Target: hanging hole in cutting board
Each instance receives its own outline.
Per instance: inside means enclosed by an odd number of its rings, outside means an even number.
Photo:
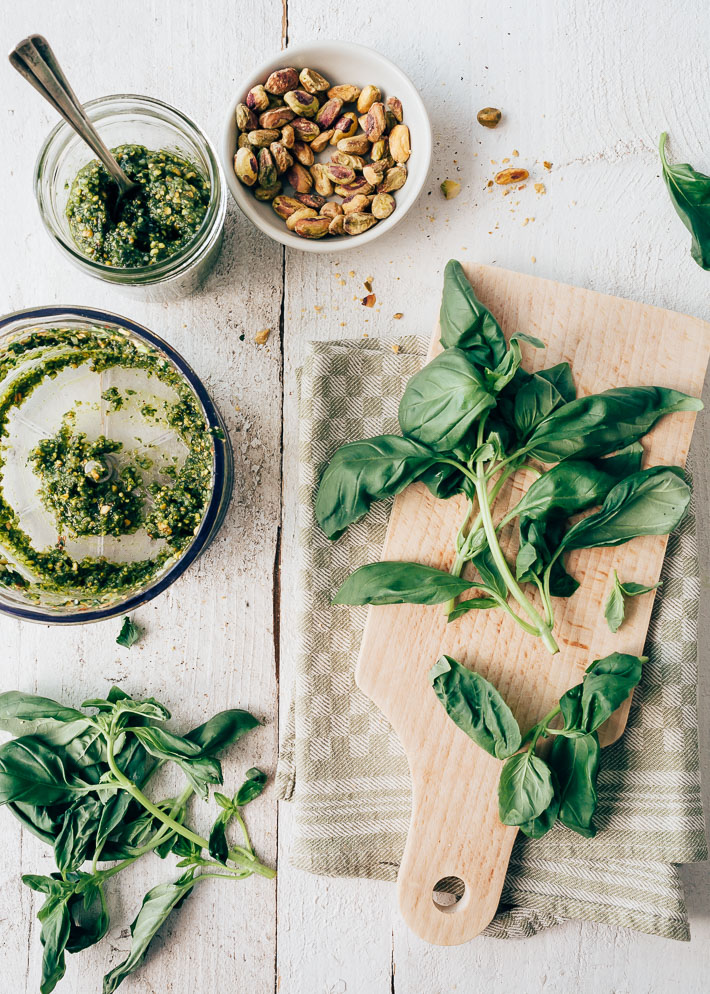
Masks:
[[[461,902],[466,892],[466,886],[464,882],[461,878],[454,876],[448,876],[440,879],[434,886],[432,894],[432,901],[439,911],[449,914],[454,913],[459,910],[462,906]]]

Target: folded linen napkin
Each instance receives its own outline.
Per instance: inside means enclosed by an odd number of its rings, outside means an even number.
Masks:
[[[367,436],[398,431],[397,410],[407,379],[421,367],[429,343],[421,337],[393,341],[315,342],[300,373],[300,430],[299,533],[303,601],[294,694],[282,742],[277,781],[278,796],[296,805],[295,837],[290,858],[295,866],[319,874],[395,879],[407,833],[410,811],[410,783],[407,763],[399,741],[381,712],[354,684],[354,671],[367,609],[331,605],[332,596],[352,569],[380,558],[389,512],[389,502],[375,503],[368,515],[332,544],[314,522],[313,504],[322,469],[340,444]],[[670,540],[645,649],[649,661],[636,691],[624,737],[603,752],[598,784],[597,837],[587,840],[558,825],[540,841],[517,837],[497,915],[484,934],[502,937],[525,937],[570,918],[594,920],[686,941],[690,928],[676,864],[704,860],[707,852],[700,788],[696,700],[696,630],[699,600],[699,574],[693,506]]]

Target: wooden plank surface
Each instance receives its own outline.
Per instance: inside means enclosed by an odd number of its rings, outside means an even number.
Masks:
[[[446,946],[468,941],[488,925],[498,905],[516,829],[503,826],[498,819],[496,790],[502,764],[474,745],[449,719],[430,687],[427,672],[443,652],[488,678],[505,697],[524,731],[546,714],[565,690],[575,684],[591,661],[615,651],[642,653],[654,596],[639,598],[618,634],[611,633],[603,616],[614,568],[623,579],[654,585],[659,579],[667,536],[646,536],[619,547],[582,550],[568,557],[567,566],[582,585],[573,598],[554,598],[555,636],[561,651],[552,657],[541,641],[527,634],[511,618],[499,611],[471,612],[448,626],[442,609],[412,604],[370,608],[356,672],[357,683],[387,715],[405,747],[413,782],[412,820],[398,880],[399,905],[408,924],[423,938]],[[523,345],[524,367],[532,371],[566,361],[571,365],[579,397],[618,386],[657,385],[700,395],[710,352],[710,325],[695,318],[494,267],[468,265],[465,269],[477,295],[499,321],[507,338],[517,330],[543,339],[545,350]],[[465,515],[466,499],[436,500],[422,484],[413,485],[394,501],[382,559],[412,561],[448,571],[454,556],[454,538]],[[663,418],[644,439],[644,465],[685,465],[696,414],[689,412]],[[445,911],[431,899],[437,881],[452,875],[464,881],[466,891],[454,910]],[[533,477],[527,470],[513,476],[496,503],[496,517],[517,504]],[[610,722],[601,739],[604,745],[622,733],[628,711],[628,703]],[[502,531],[504,548],[511,546],[513,525]],[[433,350],[438,352],[438,328],[433,338]]]

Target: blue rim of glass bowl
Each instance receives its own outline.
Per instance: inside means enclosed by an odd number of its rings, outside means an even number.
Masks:
[[[77,306],[53,305],[20,310],[0,317],[0,334],[7,326],[20,321],[30,321],[63,316],[97,325],[112,325],[127,330],[164,354],[190,385],[201,405],[208,425],[213,430],[214,446],[213,485],[210,501],[194,540],[172,567],[152,585],[141,592],[113,606],[95,610],[79,611],[72,614],[57,614],[12,606],[0,602],[0,612],[18,619],[47,624],[73,625],[93,623],[128,613],[162,593],[194,563],[214,539],[224,520],[231,498],[233,482],[233,455],[225,423],[202,382],[186,361],[165,341],[147,328],[127,318],[112,312]],[[220,438],[215,430],[221,431],[225,437]]]

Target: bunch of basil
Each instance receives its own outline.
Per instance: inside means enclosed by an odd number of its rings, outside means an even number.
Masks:
[[[451,260],[446,267],[440,320],[443,351],[409,380],[398,409],[403,436],[386,435],[347,444],[338,449],[322,476],[315,506],[316,517],[325,534],[334,539],[367,512],[373,501],[396,495],[416,480],[424,483],[435,496],[444,499],[460,493],[467,497],[467,510],[456,539],[456,554],[450,573],[412,562],[382,562],[361,567],[345,581],[334,601],[347,604],[446,603],[450,621],[471,610],[502,609],[530,634],[541,637],[551,653],[559,651],[553,635],[553,596],[569,597],[579,584],[564,568],[564,555],[575,549],[617,545],[641,535],[670,533],[682,519],[691,496],[678,467],[641,468],[643,449],[639,441],[664,414],[702,409],[701,401],[674,390],[653,386],[626,387],[578,398],[567,361],[531,374],[521,367],[521,340],[541,349],[541,341],[519,333],[507,343],[496,319],[477,299],[459,263]],[[494,522],[494,503],[508,478],[523,467],[537,477],[517,505]],[[498,540],[502,528],[517,519],[520,546],[514,566],[508,563]],[[568,528],[568,518],[600,504],[600,509]],[[540,595],[541,611],[522,588],[531,583]],[[464,566],[471,562],[478,574],[474,580],[461,578]],[[455,598],[470,589],[475,595],[456,605]]]
[[[591,838],[595,833],[593,818],[597,803],[596,785],[600,748],[597,730],[623,702],[640,680],[645,657],[614,653],[589,665],[581,683],[566,692],[555,707],[523,737],[516,719],[496,688],[476,672],[469,670],[450,657],[442,656],[429,674],[435,693],[454,722],[478,745],[496,758],[505,760],[498,787],[499,816],[503,824],[517,827],[528,836],[539,839],[558,821],[579,834]],[[545,759],[536,754],[536,746],[540,738],[555,739]]]
[[[65,953],[76,953],[102,940],[110,925],[104,890],[107,881],[147,853],[178,855],[182,873],[175,882],[161,884],[148,891],[131,929],[132,943],[128,957],[104,977],[103,994],[110,994],[140,966],[157,931],[198,882],[215,876],[238,881],[255,873],[271,879],[276,873],[257,859],[241,815],[241,807],[260,793],[267,778],[255,768],[232,800],[216,794],[221,809],[207,841],[185,824],[188,803],[195,793],[206,801],[210,785],[223,783],[217,754],[260,723],[249,712],[236,709],[220,712],[182,737],[164,727],[171,714],[156,699],[135,700],[115,686],[106,697],[85,701],[81,708],[92,708],[93,714],[42,697],[14,692],[0,694],[0,727],[19,735],[0,746],[0,801],[35,835],[53,847],[57,871],[48,876],[25,874],[23,883],[46,896],[39,914],[43,952],[41,993],[49,994],[65,974]],[[178,766],[188,782],[179,796],[153,801],[144,792],[148,783],[162,765],[169,762]],[[241,845],[228,845],[225,832],[230,819],[238,821],[244,838]],[[91,859],[90,872],[81,868]],[[99,870],[98,864],[114,864]]]

